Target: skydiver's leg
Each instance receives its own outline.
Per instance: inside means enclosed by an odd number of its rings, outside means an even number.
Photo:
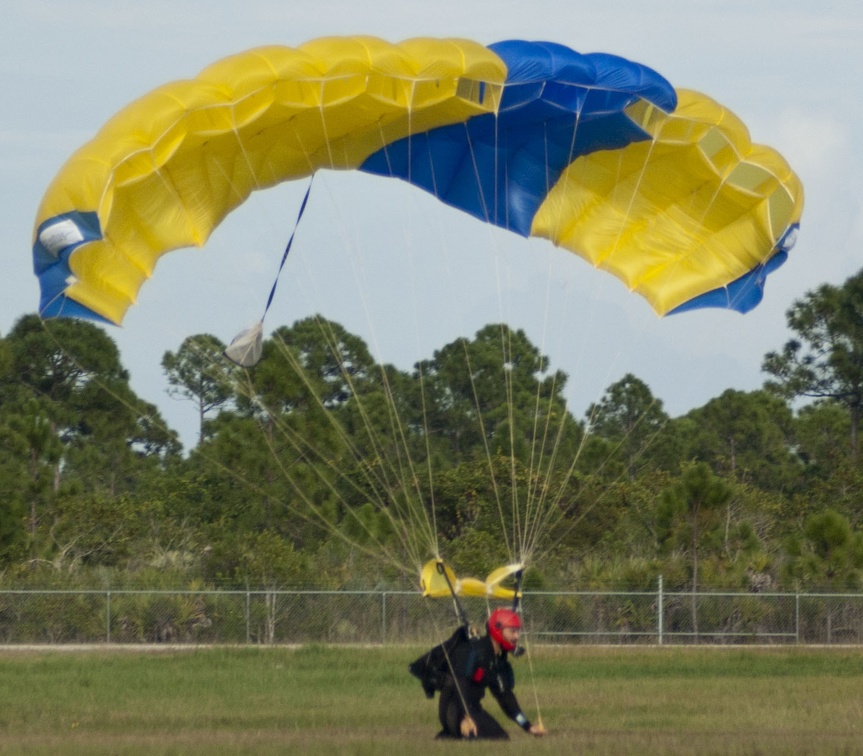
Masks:
[[[477,728],[478,733],[477,737],[481,739],[509,739],[509,735],[492,715],[491,715],[484,709],[480,708],[474,718]]]
[[[463,716],[463,708],[457,691],[454,685],[445,683],[440,694],[438,714],[442,729],[437,738],[461,738],[460,725]]]

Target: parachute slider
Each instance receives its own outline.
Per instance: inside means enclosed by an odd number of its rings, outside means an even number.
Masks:
[[[450,567],[440,559],[432,559],[425,564],[421,572],[420,585],[423,591],[423,596],[433,598],[445,598],[457,596],[476,597],[488,597],[507,600],[513,600],[520,595],[518,591],[501,585],[503,581],[523,571],[524,566],[519,563],[507,565],[493,570],[484,581],[470,577],[459,579]]]

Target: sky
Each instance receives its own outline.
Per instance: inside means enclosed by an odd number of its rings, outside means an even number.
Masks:
[[[309,204],[266,321],[267,330],[319,313],[365,339],[377,360],[406,370],[456,338],[473,336],[484,324],[502,322],[523,330],[566,376],[570,410],[580,418],[611,384],[630,372],[645,382],[673,417],[731,390],[752,391],[763,385],[762,358],[791,338],[785,316],[792,304],[823,283],[839,284],[863,267],[863,122],[863,6],[856,0],[715,0],[668,0],[661,4],[630,0],[541,0],[531,3],[502,0],[314,0],[30,0],[5,4],[0,39],[3,103],[0,107],[0,223],[5,230],[0,281],[0,335],[6,335],[19,317],[37,311],[39,294],[31,259],[33,223],[43,192],[68,156],[120,108],[164,82],[191,77],[214,60],[263,44],[295,45],[321,36],[369,34],[394,42],[418,36],[463,37],[487,44],[506,39],[549,40],[583,52],[607,51],[653,67],[677,87],[703,91],[736,113],[748,125],[753,140],[779,150],[802,179],[806,197],[799,239],[786,264],[768,279],[764,301],[750,314],[708,310],[661,318],[616,280],[542,240],[527,240],[483,225],[401,182],[352,173],[324,172],[315,177]],[[226,343],[261,315],[307,184],[299,181],[256,194],[217,229],[203,250],[180,250],[164,257],[121,327],[108,327],[138,395],[155,405],[188,446],[195,442],[196,416],[192,404],[169,397],[160,359],[194,333],[212,333]]]

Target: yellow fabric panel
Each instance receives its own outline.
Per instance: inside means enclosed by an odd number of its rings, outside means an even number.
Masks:
[[[460,579],[456,587],[456,591],[458,595],[469,597],[488,598],[493,598],[505,600],[510,600],[514,598],[515,594],[514,590],[505,588],[498,585],[491,585],[478,579],[469,577]]]
[[[706,291],[727,285],[770,257],[782,232],[802,216],[803,186],[781,156],[770,148],[751,144],[746,127],[734,114],[703,95],[681,89],[678,108],[669,115],[641,101],[627,113],[653,137],[622,149],[595,153],[577,159],[562,175],[536,214],[530,233],[550,240],[619,277],[629,288],[643,295],[660,315]]]
[[[457,579],[451,568],[438,559],[433,559],[426,562],[421,570],[420,581],[420,585],[424,596],[433,598],[450,597],[452,594],[450,586],[455,587]],[[439,570],[438,564],[445,570],[446,575],[442,574]]]
[[[420,584],[424,597],[437,598],[452,598],[453,592],[458,596],[493,598],[508,600],[515,598],[515,590],[500,586],[503,580],[515,574],[518,570],[522,569],[522,565],[510,565],[497,569],[490,574],[485,581],[470,577],[458,579],[451,568],[438,559],[433,559],[426,562],[421,570]],[[446,576],[440,572],[439,565],[444,569]]]
[[[220,221],[255,190],[308,175],[321,168],[356,169],[369,155],[397,139],[496,110],[507,71],[500,58],[484,47],[471,41],[422,39],[393,44],[369,37],[317,39],[298,48],[264,47],[210,65],[196,80],[169,83],[132,103],[107,122],[94,139],[77,151],[55,177],[37,213],[36,228],[46,219],[73,210],[97,212],[105,239],[81,246],[69,261],[75,277],[96,276],[90,285],[74,282],[65,293],[118,324],[162,254],[176,248],[203,245]]]

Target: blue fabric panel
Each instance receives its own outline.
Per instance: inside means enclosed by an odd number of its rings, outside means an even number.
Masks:
[[[86,242],[101,239],[102,235],[98,215],[94,212],[71,211],[51,218],[42,223],[37,231],[36,240],[33,246],[33,256],[34,272],[38,275],[51,266],[57,263],[58,257],[43,246],[40,236],[43,230],[53,225],[66,221],[71,222],[77,230],[81,238],[61,251],[68,252]]]
[[[787,260],[788,254],[784,249],[779,249],[771,258],[751,271],[732,282],[728,286],[712,290],[690,300],[667,313],[669,315],[705,308],[717,308],[730,309],[745,314],[757,306],[762,300],[767,276],[781,266]]]
[[[41,294],[39,308],[39,314],[44,318],[61,317],[71,317],[82,318],[106,323],[110,322],[83,305],[66,297],[63,293],[67,286],[67,279],[73,275],[68,262],[73,251],[90,241],[101,239],[102,235],[98,215],[94,212],[82,212],[74,211],[53,217],[41,224],[33,248],[33,259],[34,269],[39,281]],[[41,232],[46,228],[63,221],[71,221],[79,233],[80,238],[64,248],[56,255],[44,247],[40,238]]]
[[[654,71],[616,56],[601,54],[583,55],[558,44],[509,41],[489,46],[507,64],[508,74],[498,114],[478,116],[460,124],[440,128],[395,142],[370,156],[359,169],[374,174],[399,177],[434,194],[438,199],[481,219],[528,237],[535,213],[562,172],[575,158],[598,150],[615,149],[648,138],[622,111],[642,97],[669,111],[677,104],[673,87]]]
[[[40,300],[39,313],[42,318],[48,318],[67,317],[84,319],[109,324],[113,323],[85,306],[61,293],[66,287],[66,279],[69,274],[67,263],[63,262],[48,269],[39,276],[40,287],[42,292]]]

